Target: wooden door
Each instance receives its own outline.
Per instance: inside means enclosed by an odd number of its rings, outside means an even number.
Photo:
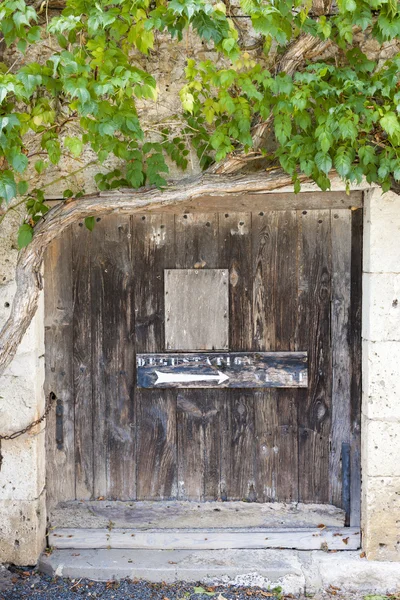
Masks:
[[[232,500],[325,503],[346,508],[354,525],[359,521],[360,334],[362,201],[360,193],[349,198],[342,194],[276,195],[239,202],[210,200],[191,211],[111,216],[99,219],[92,234],[80,222],[68,230],[47,252],[45,272],[46,334],[46,390],[57,394],[60,415],[52,414],[47,425],[47,487],[50,506],[68,499],[167,500]],[[164,269],[229,269],[229,350],[234,351],[308,351],[309,361],[309,384],[307,389],[138,389],[135,384],[135,353],[164,352]]]

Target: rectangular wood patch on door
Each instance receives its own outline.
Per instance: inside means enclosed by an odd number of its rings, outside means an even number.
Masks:
[[[278,388],[287,388],[308,387],[308,363],[307,352],[250,352],[248,353],[219,353],[153,354],[137,354],[137,386],[143,388]]]
[[[227,350],[229,342],[229,328],[228,269],[168,269],[164,271],[165,305],[165,342],[166,350],[192,351],[215,350]]]

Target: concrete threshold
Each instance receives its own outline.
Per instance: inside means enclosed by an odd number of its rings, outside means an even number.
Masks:
[[[39,569],[48,575],[70,578],[86,578],[97,581],[119,580],[126,578],[170,583],[178,581],[228,584],[240,586],[255,586],[265,589],[271,589],[280,586],[285,594],[313,593],[329,589],[331,585],[343,591],[382,594],[399,591],[400,585],[400,563],[371,561],[361,558],[359,552],[337,552],[277,550],[226,550],[222,551],[208,550],[126,550],[114,549],[78,550],[56,549],[49,555],[42,555],[39,562]]]

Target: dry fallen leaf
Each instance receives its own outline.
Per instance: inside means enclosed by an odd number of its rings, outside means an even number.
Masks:
[[[318,525],[317,527],[321,529],[325,529],[326,527],[326,525],[324,524],[318,524]]]
[[[343,540],[343,544],[344,542],[347,546],[348,545],[349,537],[345,538],[343,538],[342,542]]]
[[[360,558],[366,558],[366,553],[365,552],[361,552],[360,554]]]

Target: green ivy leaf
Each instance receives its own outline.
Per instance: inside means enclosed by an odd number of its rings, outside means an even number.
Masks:
[[[16,196],[17,190],[17,185],[15,181],[14,177],[11,171],[7,170],[0,173],[0,198],[4,199],[7,204]]]
[[[94,231],[93,230],[95,226],[95,217],[91,216],[92,217],[86,217],[84,221],[85,223],[86,228],[90,231]]]
[[[318,152],[315,156],[315,163],[320,170],[326,174],[331,170],[332,166],[332,160],[328,153],[326,154],[322,152]]]
[[[76,137],[66,137],[64,140],[64,144],[74,157],[78,157],[82,153],[83,147],[83,145],[82,140]]]
[[[399,135],[400,133],[400,124],[398,118],[394,112],[389,112],[379,120],[382,127],[390,136]]]
[[[27,156],[26,156],[17,149],[14,149],[11,153],[10,159],[9,159],[12,166],[18,173],[20,173],[24,172],[28,165],[28,160]]]
[[[33,229],[29,224],[25,223],[19,227],[17,241],[18,239],[18,245],[19,249],[21,249],[27,246],[31,241],[33,237]]]
[[[18,195],[22,195],[21,196],[26,194],[29,188],[29,185],[27,181],[23,180],[17,183],[17,191]]]
[[[36,161],[34,167],[38,174],[41,174],[44,170],[46,168],[46,164],[42,159],[38,159],[40,160]]]

